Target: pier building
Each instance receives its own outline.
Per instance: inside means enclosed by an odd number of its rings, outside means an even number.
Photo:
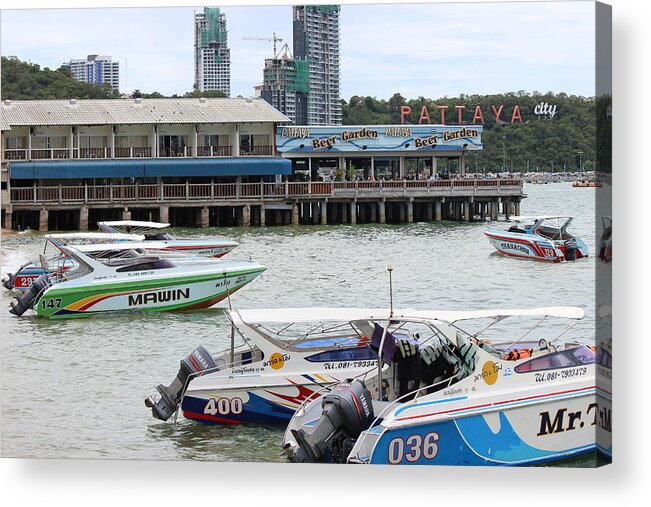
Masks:
[[[108,100],[2,101],[2,226],[15,229],[72,230],[94,228],[97,221],[113,219],[156,220],[179,226],[210,226],[357,223],[391,223],[436,220],[496,219],[499,214],[517,214],[523,194],[522,180],[473,178],[466,174],[467,155],[482,148],[480,125],[359,126],[289,126],[289,119],[262,99],[226,98],[216,99],[195,98],[189,99],[120,99]]]

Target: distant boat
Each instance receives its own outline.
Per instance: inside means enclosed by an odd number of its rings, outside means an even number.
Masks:
[[[556,262],[571,261],[588,256],[588,247],[582,239],[568,232],[569,227],[573,220],[571,216],[514,216],[510,218],[515,224],[505,231],[497,230],[486,230],[485,234],[491,243],[500,253],[508,256]]]
[[[601,183],[597,181],[592,181],[585,180],[581,181],[575,181],[572,186],[575,187],[602,187]]]
[[[219,238],[178,238],[171,234],[168,223],[164,223],[145,221],[120,220],[118,221],[111,221],[97,222],[100,230],[110,233],[123,233],[144,235],[145,241],[151,241],[153,245],[146,250],[158,252],[187,253],[218,258],[223,256],[238,246],[237,242]]]

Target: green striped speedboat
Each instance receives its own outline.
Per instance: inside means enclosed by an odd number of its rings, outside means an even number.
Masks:
[[[12,304],[11,312],[19,316],[31,307],[37,316],[52,318],[73,318],[126,310],[155,311],[166,311],[208,308],[243,287],[265,271],[266,267],[254,262],[205,259],[174,259],[143,253],[126,243],[113,245],[83,245],[63,247],[68,255],[76,261],[76,268],[59,276],[42,276],[25,295]],[[97,249],[104,249],[104,255],[97,255]]]

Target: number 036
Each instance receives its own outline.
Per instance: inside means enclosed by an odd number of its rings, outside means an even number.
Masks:
[[[389,442],[388,451],[388,460],[390,464],[398,464],[405,460],[409,462],[416,462],[423,458],[428,460],[434,459],[438,453],[439,448],[438,444],[439,436],[435,431],[422,436],[419,434],[412,435],[404,439],[400,437],[396,437]]]

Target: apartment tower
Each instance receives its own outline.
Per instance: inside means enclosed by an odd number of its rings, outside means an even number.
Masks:
[[[304,114],[298,111],[299,106],[304,110],[307,125],[341,125],[342,119],[340,92],[340,26],[339,22],[340,6],[336,5],[307,5],[293,7],[293,47],[294,58],[298,61],[305,61],[308,67],[309,87],[306,104],[297,104],[297,124],[304,124],[299,118]]]
[[[111,56],[102,56],[93,54],[88,55],[86,59],[71,59],[67,64],[72,77],[79,81],[97,85],[109,84],[113,90],[119,91],[120,79],[119,62],[113,62]]]

